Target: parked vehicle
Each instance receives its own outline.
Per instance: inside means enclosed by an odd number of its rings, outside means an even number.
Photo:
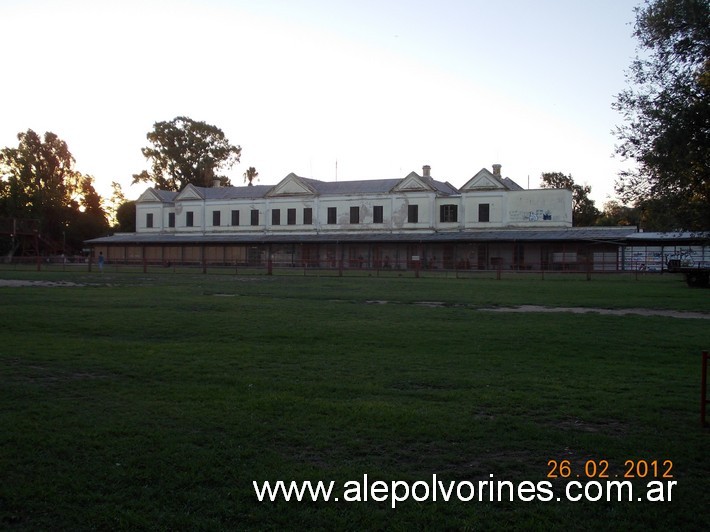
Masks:
[[[677,258],[668,259],[667,267],[667,271],[673,273],[680,273],[684,275],[688,286],[693,287],[710,287],[710,263],[706,262],[702,262],[689,264]]]

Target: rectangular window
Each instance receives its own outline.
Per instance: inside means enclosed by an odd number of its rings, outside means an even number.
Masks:
[[[490,222],[490,204],[479,204],[478,209],[478,222]]]
[[[445,223],[450,223],[457,222],[457,205],[453,204],[446,204],[440,206],[440,222]]]
[[[350,223],[353,224],[359,224],[359,207],[355,206],[354,207],[350,207]]]
[[[152,228],[153,226],[153,213],[147,213],[146,216],[146,227],[148,228]]]
[[[271,224],[274,225],[280,225],[280,209],[272,209],[272,217]]]
[[[240,221],[239,218],[239,210],[232,210],[231,213],[231,225],[234,226],[238,226]]]
[[[374,206],[373,209],[373,223],[379,224],[383,223],[383,206]]]
[[[194,212],[192,211],[186,211],[186,226],[189,227],[193,227],[194,223]]]
[[[254,226],[258,226],[259,224],[259,211],[255,209],[251,210],[251,225]]]
[[[306,225],[312,225],[313,221],[312,212],[312,208],[304,208],[303,211],[303,224]]]
[[[296,209],[294,208],[289,208],[287,211],[287,224],[290,225],[296,225]]]
[[[327,223],[330,224],[336,224],[337,222],[337,208],[335,207],[329,207],[327,210]]]
[[[418,205],[409,205],[408,208],[408,223],[418,223]]]
[[[221,224],[221,212],[219,211],[213,211],[212,216],[213,220],[212,221],[212,225],[215,226],[220,226]]]
[[[168,225],[170,228],[174,228],[175,226],[175,213],[173,212],[169,213],[168,214]]]

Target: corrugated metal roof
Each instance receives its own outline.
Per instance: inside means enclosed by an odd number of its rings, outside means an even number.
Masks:
[[[675,232],[638,232],[628,237],[634,243],[641,243],[646,244],[656,242],[662,243],[670,241],[679,242],[679,241],[688,242],[694,242],[707,241],[710,237],[710,231],[686,232],[679,231]]]
[[[88,240],[88,244],[111,244],[115,245],[138,244],[155,244],[164,245],[226,243],[250,243],[345,242],[566,242],[576,241],[624,243],[627,238],[635,232],[635,228],[623,228],[619,227],[595,228],[545,229],[506,229],[476,230],[449,232],[383,232],[379,233],[363,232],[315,232],[293,234],[264,232],[254,233],[217,233],[195,234],[183,233],[179,234],[165,233],[120,233],[112,236]]]

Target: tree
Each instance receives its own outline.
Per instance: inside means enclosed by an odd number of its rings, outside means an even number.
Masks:
[[[78,189],[79,199],[72,202],[71,219],[68,224],[64,241],[64,246],[70,250],[78,250],[82,248],[84,241],[106,233],[109,227],[106,214],[102,204],[104,200],[95,189],[93,176],[81,175]]]
[[[640,224],[641,218],[640,210],[634,207],[628,207],[615,200],[611,200],[604,204],[602,213],[595,223],[599,226],[635,226]]]
[[[65,248],[80,249],[83,239],[100,235],[107,225],[100,197],[93,187],[93,178],[82,174],[74,169],[74,159],[65,142],[52,132],[46,132],[43,137],[29,129],[17,136],[19,141],[18,148],[6,147],[0,151],[0,173],[3,185],[0,189],[0,216],[38,221],[40,234],[45,250],[51,252],[65,251]]]
[[[638,54],[627,72],[629,87],[618,95],[613,106],[622,116],[625,123],[614,131],[619,141],[616,151],[623,159],[636,161],[636,168],[621,174],[616,185],[617,192],[625,203],[631,202],[645,211],[663,215],[657,222],[664,229],[706,230],[710,228],[710,4],[705,0],[648,0],[637,9],[633,35],[638,41]]]
[[[120,183],[113,181],[111,184],[112,192],[111,196],[106,203],[106,209],[109,219],[111,225],[114,229],[118,229],[117,214],[118,207],[127,201]]]
[[[177,117],[169,122],[155,122],[153,130],[146,135],[152,146],[142,148],[142,153],[152,163],[150,172],[145,170],[133,176],[133,183],[142,182],[154,182],[157,188],[178,192],[191,183],[196,186],[210,186],[213,179],[219,179],[222,184],[229,184],[229,179],[224,176],[216,176],[215,172],[230,168],[240,160],[241,147],[231,145],[221,130],[215,126],[185,117]]]
[[[587,226],[594,225],[601,213],[595,206],[594,201],[589,196],[592,188],[588,185],[583,186],[575,184],[571,175],[566,175],[560,172],[547,172],[541,174],[541,188],[548,188],[567,189],[572,191],[573,199],[573,225],[578,226]]]
[[[121,232],[136,232],[136,205],[135,201],[127,201],[118,206],[116,213],[116,220],[118,225],[117,229]]]
[[[259,174],[255,167],[249,167],[245,173],[244,174],[244,179],[246,183],[248,180],[248,186],[252,186],[253,184],[253,180],[257,179]]]

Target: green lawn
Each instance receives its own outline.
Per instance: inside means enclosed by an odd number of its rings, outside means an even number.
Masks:
[[[700,352],[710,347],[710,321],[659,316],[490,312],[489,307],[527,305],[685,310],[710,314],[710,291],[689,288],[676,276],[606,277],[587,280],[568,277],[485,279],[171,274],[0,271],[0,278],[74,282],[78,287],[0,287],[0,527],[13,530],[160,529],[166,530],[365,529],[451,529],[524,528],[557,529],[705,529],[709,528],[710,429],[700,428]],[[434,474],[445,483],[508,480],[515,483],[550,481],[555,495],[552,501],[420,502],[344,502],[342,485],[366,474],[371,481],[429,481]],[[564,500],[565,479],[548,480],[549,460],[569,460],[575,478],[587,466],[607,461],[610,476],[624,473],[626,460],[672,461],[673,489],[671,502],[571,502]],[[258,502],[252,481],[334,481],[339,502]],[[634,495],[644,494],[649,477],[634,480]]]

